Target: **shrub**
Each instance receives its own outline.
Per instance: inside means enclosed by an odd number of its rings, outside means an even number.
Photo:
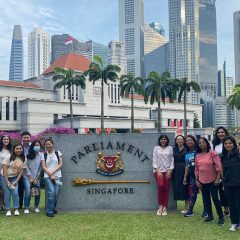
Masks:
[[[117,133],[117,130],[115,129],[111,129],[110,133]]]

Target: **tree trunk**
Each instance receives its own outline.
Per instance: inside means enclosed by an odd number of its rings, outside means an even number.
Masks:
[[[186,104],[187,106],[187,100],[186,91],[184,91],[184,135],[186,138],[187,134],[187,111],[186,106],[187,108]]]
[[[101,131],[103,134],[104,130],[104,83],[102,78],[101,83]]]
[[[161,110],[160,105],[160,101],[159,99],[158,106],[158,133],[161,133],[162,129],[161,127],[161,123],[160,118],[161,120],[160,113]]]
[[[70,126],[72,130],[73,128],[73,111],[72,100],[72,96],[71,85],[69,85],[68,88],[68,93],[70,104]]]
[[[131,133],[135,132],[134,131],[134,101],[133,96],[133,92],[131,89]]]

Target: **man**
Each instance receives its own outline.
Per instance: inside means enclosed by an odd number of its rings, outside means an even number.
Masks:
[[[25,156],[27,156],[29,148],[30,148],[31,142],[31,134],[27,131],[23,131],[21,135],[23,147],[24,147],[24,152]],[[19,209],[22,209],[23,205],[24,190],[23,177],[21,177],[21,180],[20,178],[18,187],[19,199]]]

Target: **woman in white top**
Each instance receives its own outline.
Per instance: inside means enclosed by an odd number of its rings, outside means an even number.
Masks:
[[[54,217],[54,214],[57,214],[56,206],[62,183],[61,184],[62,173],[61,175],[61,170],[63,163],[62,159],[62,155],[59,151],[55,151],[53,141],[52,139],[49,139],[45,140],[45,147],[47,151],[42,155],[42,168],[44,171],[45,186],[46,188],[47,204],[46,215],[49,217]]]
[[[223,141],[225,137],[225,136],[229,136],[228,130],[222,126],[219,126],[215,131],[212,143],[213,145],[213,149],[218,153],[220,157],[222,156],[223,146]],[[222,207],[224,207],[224,214],[225,216],[229,216],[229,207],[228,202],[223,189],[223,185],[221,182],[218,186],[220,199]]]
[[[153,171],[156,181],[158,189],[158,200],[159,208],[157,212],[157,215],[161,215],[163,216],[167,215],[168,201],[169,192],[172,173],[174,166],[173,149],[169,144],[169,138],[165,135],[160,135],[158,142],[159,145],[154,147],[153,154]]]
[[[2,186],[2,181],[4,181],[2,168],[2,164],[4,160],[10,156],[11,148],[11,138],[7,135],[3,135],[0,140],[0,210],[4,210],[4,198]]]

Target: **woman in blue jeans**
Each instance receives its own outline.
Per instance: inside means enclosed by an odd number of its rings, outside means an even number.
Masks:
[[[11,216],[11,212],[10,207],[11,203],[11,199],[12,197],[13,204],[14,210],[15,208],[14,214],[15,216],[19,216],[19,210],[18,212],[19,205],[18,184],[19,181],[23,173],[24,169],[26,169],[26,165],[27,159],[26,161],[25,157],[22,144],[16,143],[13,147],[12,151],[10,156],[4,159],[3,164],[3,171],[4,181],[2,181],[2,184],[4,192],[4,199],[6,210],[7,211],[6,216]]]
[[[40,141],[36,140],[32,142],[28,151],[27,158],[27,170],[24,174],[23,178],[24,190],[24,213],[26,214],[30,214],[29,210],[31,197],[31,188],[33,187],[39,190],[36,192],[39,193],[35,195],[34,209],[35,213],[39,213],[40,212],[39,208],[40,196],[40,177],[42,168],[41,167],[42,154],[41,151],[41,145]]]
[[[62,177],[61,170],[63,163],[62,159],[62,155],[59,151],[55,151],[54,146],[52,139],[49,139],[45,140],[45,145],[46,151],[42,156],[42,167],[44,171],[44,175],[46,191],[47,201],[47,210],[46,215],[49,217],[54,217],[54,214],[57,214],[56,206],[62,183],[61,180]]]

